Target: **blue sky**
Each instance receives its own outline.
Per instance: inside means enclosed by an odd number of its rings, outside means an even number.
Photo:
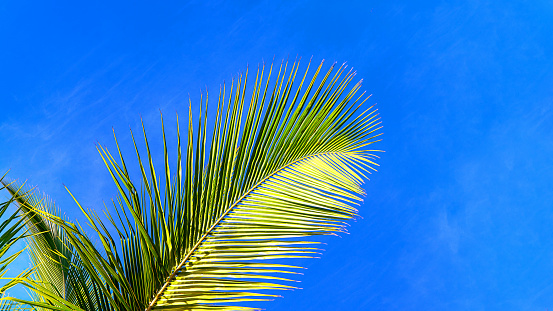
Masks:
[[[159,135],[159,109],[167,115],[167,128],[174,124],[174,110],[185,116],[189,93],[194,104],[204,88],[217,90],[220,84],[264,60],[295,58],[348,62],[364,80],[363,89],[372,94],[371,103],[377,103],[385,126],[381,167],[366,185],[367,196],[360,210],[363,218],[353,223],[349,235],[329,240],[323,258],[304,263],[310,268],[302,279],[303,290],[286,293],[284,298],[261,306],[269,310],[553,310],[553,39],[553,3],[549,1],[333,1],[269,1],[257,2],[205,1],[152,3],[101,1],[82,3],[70,1],[50,3],[19,0],[0,2],[0,172],[10,169],[10,177],[25,180],[51,196],[71,220],[82,216],[63,187],[64,183],[85,206],[99,210],[116,192],[95,148],[96,141],[113,148],[112,126],[122,144],[129,146],[128,126],[138,130],[141,115],[153,142]]]

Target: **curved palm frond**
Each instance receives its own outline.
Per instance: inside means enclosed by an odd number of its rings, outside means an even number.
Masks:
[[[5,278],[9,265],[15,261],[24,250],[24,248],[8,256],[10,250],[16,242],[23,237],[24,233],[21,232],[25,225],[24,217],[18,217],[19,210],[15,210],[12,214],[6,215],[8,209],[16,199],[20,197],[20,193],[16,192],[6,201],[0,203],[0,218],[2,222],[0,225],[0,279],[9,281],[1,286],[0,287],[0,310],[20,310],[22,309],[21,305],[10,301],[6,296],[6,290],[16,285],[16,282],[8,278]],[[6,188],[4,179],[7,173],[0,177],[0,192]],[[29,271],[24,271],[18,276],[20,277],[28,275]]]
[[[99,285],[93,282],[87,270],[82,268],[82,260],[73,250],[72,244],[64,229],[44,215],[55,216],[61,215],[58,207],[46,196],[41,195],[34,189],[29,189],[23,184],[19,186],[16,182],[2,183],[12,196],[11,201],[18,206],[21,220],[26,220],[22,225],[27,227],[28,234],[26,238],[28,245],[28,251],[31,262],[33,268],[25,273],[11,280],[11,285],[22,284],[31,290],[32,301],[28,301],[11,297],[6,299],[19,303],[31,305],[38,308],[60,310],[106,310],[101,308],[101,300],[106,299],[93,289]]]
[[[162,119],[164,151],[164,172],[160,179],[155,169],[146,134],[143,128],[146,157],[142,157],[132,132],[141,177],[138,183],[132,181],[117,141],[118,161],[105,147],[97,146],[119,191],[119,197],[114,202],[115,214],[106,214],[116,233],[116,239],[96,213],[81,208],[100,241],[102,247],[96,247],[79,226],[42,210],[35,210],[64,230],[72,255],[78,257],[95,291],[103,297],[95,307],[99,310],[150,310],[165,309],[188,310],[250,310],[255,308],[236,306],[243,302],[267,300],[277,296],[273,291],[293,289],[292,281],[298,273],[296,267],[284,264],[283,259],[316,257],[320,252],[318,244],[308,238],[317,235],[334,235],[346,231],[346,221],[357,216],[356,206],[364,192],[361,186],[365,173],[374,169],[377,150],[369,150],[368,146],[378,141],[380,122],[376,109],[370,107],[362,112],[357,111],[369,97],[359,93],[361,82],[349,87],[355,73],[343,66],[334,72],[334,65],[322,75],[322,62],[308,80],[309,64],[298,86],[294,85],[300,62],[293,63],[290,71],[283,61],[274,79],[272,64],[267,77],[263,66],[258,70],[249,104],[245,104],[247,74],[233,82],[229,92],[223,87],[219,94],[218,107],[212,135],[207,134],[207,96],[201,99],[200,116],[195,136],[190,109],[185,152],[181,152],[181,138],[177,119],[177,140],[176,167],[171,175],[169,156]]]
[[[18,210],[14,211],[12,214],[6,215],[8,209],[15,199],[19,197],[19,193],[14,193],[9,200],[0,203],[0,218],[2,222],[0,225],[0,279],[3,279],[7,271],[8,265],[17,259],[18,257],[24,250],[18,251],[4,258],[8,254],[11,247],[22,237],[21,230],[25,225],[24,219],[22,217],[18,217]],[[0,287],[0,294],[3,295],[6,290],[13,285],[12,281]],[[0,177],[0,191],[4,190],[7,186],[4,186],[4,179],[7,173]]]
[[[263,300],[274,295],[258,293],[267,289],[280,290],[291,289],[295,286],[281,284],[291,280],[274,274],[290,272],[295,268],[269,262],[274,259],[297,258],[309,258],[317,255],[319,250],[312,243],[302,240],[307,237],[345,232],[345,220],[355,217],[358,211],[352,207],[363,193],[361,186],[363,172],[375,165],[371,151],[358,150],[376,141],[380,122],[375,111],[370,108],[351,121],[361,96],[350,103],[361,84],[357,84],[346,94],[345,89],[354,75],[351,71],[342,78],[344,66],[325,84],[333,69],[328,70],[312,97],[308,98],[321,68],[321,63],[300,101],[296,105],[306,74],[295,94],[291,104],[287,104],[292,88],[292,83],[298,69],[295,63],[285,84],[280,72],[262,123],[252,122],[262,111],[257,102],[255,93],[246,120],[241,142],[233,144],[240,135],[233,127],[233,122],[221,128],[235,135],[230,144],[212,145],[211,153],[223,154],[208,164],[204,187],[197,190],[200,204],[208,207],[199,211],[201,235],[193,246],[168,278],[147,309],[236,310],[229,303]],[[259,78],[254,89],[259,90],[262,86]],[[236,124],[241,124],[240,109]],[[268,94],[266,85],[263,95]]]

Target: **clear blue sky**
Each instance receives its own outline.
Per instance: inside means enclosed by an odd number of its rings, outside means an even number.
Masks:
[[[116,193],[95,149],[96,140],[113,148],[111,130],[114,126],[122,144],[129,145],[128,127],[138,130],[141,114],[153,141],[159,134],[159,109],[172,116],[176,110],[185,115],[189,93],[195,102],[203,88],[216,90],[221,83],[263,60],[294,58],[347,62],[357,70],[373,103],[377,103],[385,126],[381,167],[366,185],[367,197],[360,210],[363,217],[351,225],[351,234],[330,240],[323,258],[304,263],[310,268],[302,279],[303,290],[286,293],[284,298],[261,306],[269,310],[553,310],[553,39],[553,3],[549,1],[266,1],[258,2],[206,1],[152,3],[104,1],[57,1],[48,5],[43,1],[1,1],[0,7],[0,173],[11,168],[10,177],[26,180],[50,195],[71,219],[81,219],[80,213],[61,184],[67,185],[84,205],[98,210]],[[167,126],[173,128],[174,118],[169,116]]]

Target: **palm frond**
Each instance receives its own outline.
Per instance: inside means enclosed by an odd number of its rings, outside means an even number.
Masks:
[[[363,193],[361,186],[366,174],[375,169],[376,150],[368,150],[369,146],[379,140],[380,118],[373,107],[359,112],[368,97],[359,93],[361,82],[348,87],[356,74],[344,65],[335,70],[335,65],[323,73],[323,62],[317,67],[312,77],[308,78],[309,64],[297,88],[294,83],[299,69],[299,61],[290,65],[283,62],[274,78],[273,65],[266,71],[264,67],[258,69],[251,96],[247,105],[246,84],[249,72],[233,81],[228,92],[224,85],[219,93],[218,105],[212,135],[207,134],[208,95],[200,99],[200,116],[197,128],[193,126],[190,103],[185,149],[181,151],[181,137],[177,119],[177,140],[176,167],[171,175],[169,152],[162,120],[164,166],[162,176],[157,175],[144,126],[143,133],[146,157],[140,151],[131,131],[141,176],[137,183],[132,181],[116,137],[117,153],[115,157],[103,146],[97,147],[118,189],[119,197],[113,202],[115,213],[106,215],[117,234],[116,239],[97,214],[81,208],[102,244],[97,248],[79,226],[42,210],[36,211],[64,230],[73,256],[80,258],[80,262],[95,287],[89,290],[101,293],[100,305],[113,310],[148,310],[167,309],[190,310],[251,310],[255,308],[237,306],[243,302],[273,299],[279,291],[296,288],[292,282],[299,272],[297,267],[286,264],[285,259],[318,257],[320,253],[318,243],[309,237],[320,235],[335,235],[346,231],[346,221],[357,216],[356,207]]]
[[[7,210],[18,196],[17,192],[8,200],[0,203],[0,219],[2,219],[2,223],[0,225],[0,279],[4,279],[4,277],[7,272],[9,264],[16,260],[24,250],[20,250],[8,256],[10,249],[22,236],[21,232],[25,224],[23,217],[18,217],[18,210],[13,211],[10,215],[6,215]],[[3,296],[5,291],[14,285],[13,282],[9,282],[0,287],[0,295]],[[4,180],[7,173],[0,177],[0,191],[5,190]],[[7,303],[2,302],[3,306],[8,307]]]
[[[23,284],[30,290],[33,300],[29,301],[13,298],[8,299],[14,302],[31,305],[40,308],[50,308],[65,310],[104,310],[99,307],[99,300],[104,299],[89,289],[95,286],[89,275],[87,270],[82,269],[81,259],[74,253],[72,245],[64,229],[44,215],[58,216],[60,212],[56,205],[46,196],[40,194],[36,189],[28,188],[23,184],[2,182],[6,189],[12,194],[11,201],[19,207],[21,221],[26,220],[23,224],[27,229],[26,239],[28,243],[28,251],[33,269],[11,280],[10,285]]]
[[[361,186],[363,173],[373,165],[374,154],[362,148],[375,141],[380,122],[374,110],[369,109],[353,118],[359,102],[366,100],[363,96],[353,98],[362,84],[357,84],[346,93],[346,88],[355,75],[351,71],[346,74],[342,65],[332,77],[333,65],[326,73],[318,86],[314,88],[322,67],[321,63],[298,102],[307,74],[307,70],[295,93],[292,92],[292,85],[298,70],[298,64],[294,63],[288,75],[285,64],[280,68],[276,83],[268,100],[268,82],[263,89],[263,70],[258,74],[251,103],[244,122],[242,118],[246,78],[237,82],[235,98],[231,97],[225,108],[224,95],[219,104],[220,115],[226,107],[225,122],[219,119],[216,128],[221,130],[212,141],[209,160],[203,172],[203,162],[186,171],[187,175],[194,175],[193,189],[188,194],[192,196],[192,217],[200,230],[187,234],[193,236],[184,256],[152,300],[147,309],[236,309],[228,303],[265,300],[275,295],[258,293],[267,289],[279,290],[294,289],[293,285],[282,284],[291,279],[274,276],[275,272],[286,272],[295,269],[271,262],[288,258],[310,258],[318,255],[318,247],[303,239],[315,235],[330,235],[345,231],[345,220],[355,217],[358,211],[352,207],[363,193]],[[201,159],[204,152],[202,146],[198,145],[195,160]],[[193,137],[189,129],[189,142]]]

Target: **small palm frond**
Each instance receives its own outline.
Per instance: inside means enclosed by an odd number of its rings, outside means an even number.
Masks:
[[[0,218],[2,222],[0,225],[0,279],[4,279],[4,277],[7,272],[8,265],[15,261],[24,250],[20,250],[8,256],[7,255],[12,246],[22,237],[21,231],[25,224],[23,217],[18,217],[18,209],[9,215],[5,215],[7,211],[19,194],[15,193],[8,201],[0,203]],[[14,285],[12,281],[0,287],[0,295],[3,295],[7,289]],[[6,175],[5,173],[0,179],[0,192],[6,188],[3,183]]]
[[[90,290],[96,285],[92,282],[87,270],[82,269],[82,263],[80,258],[74,254],[71,243],[64,229],[43,215],[60,215],[60,211],[48,197],[40,195],[35,189],[29,189],[23,185],[19,185],[15,182],[8,183],[4,182],[5,187],[12,195],[11,201],[18,206],[20,214],[28,233],[26,237],[28,244],[28,251],[33,269],[12,279],[10,285],[22,284],[31,290],[32,302],[14,298],[7,299],[19,303],[25,303],[41,308],[47,308],[54,307],[60,310],[102,310],[98,307],[99,301],[104,298]]]
[[[243,302],[273,299],[278,291],[292,289],[299,268],[285,264],[283,260],[293,258],[310,258],[319,256],[318,243],[308,238],[318,235],[335,235],[346,231],[346,221],[357,216],[356,208],[363,193],[361,186],[366,174],[375,168],[376,151],[367,148],[379,140],[380,118],[373,107],[360,111],[368,97],[359,93],[361,82],[348,87],[356,73],[343,66],[334,72],[334,65],[322,75],[323,62],[319,65],[312,77],[308,78],[309,64],[297,88],[294,84],[300,63],[294,62],[290,71],[288,63],[281,64],[275,79],[272,64],[267,75],[264,67],[258,69],[249,104],[245,104],[248,73],[232,82],[229,93],[224,86],[220,92],[212,136],[207,133],[207,96],[201,99],[199,121],[195,132],[190,109],[185,152],[181,152],[181,137],[177,119],[177,139],[176,166],[171,174],[168,148],[162,121],[164,168],[161,177],[156,173],[146,134],[143,128],[146,157],[142,156],[132,134],[141,175],[138,183],[132,181],[119,146],[115,158],[104,146],[97,147],[119,191],[119,197],[114,202],[115,213],[106,215],[118,234],[116,238],[95,213],[81,208],[102,244],[101,248],[96,247],[78,225],[69,223],[58,216],[42,211],[37,212],[64,229],[73,255],[79,258],[83,268],[104,298],[101,302],[113,310],[251,310],[255,308],[237,306]]]
[[[18,216],[20,209],[13,211],[10,215],[5,215],[8,209],[20,196],[20,192],[16,192],[6,201],[0,203],[0,218],[2,222],[0,225],[0,279],[8,281],[5,285],[0,286],[0,310],[6,311],[17,310],[25,310],[29,308],[17,303],[9,300],[10,298],[6,296],[6,291],[18,283],[9,278],[5,278],[9,265],[16,260],[25,249],[22,249],[8,256],[10,249],[24,236],[25,232],[22,232],[26,224],[24,217]],[[4,190],[6,187],[5,179],[6,173],[0,179],[0,191]],[[22,271],[18,277],[25,277],[29,275],[29,270]]]

